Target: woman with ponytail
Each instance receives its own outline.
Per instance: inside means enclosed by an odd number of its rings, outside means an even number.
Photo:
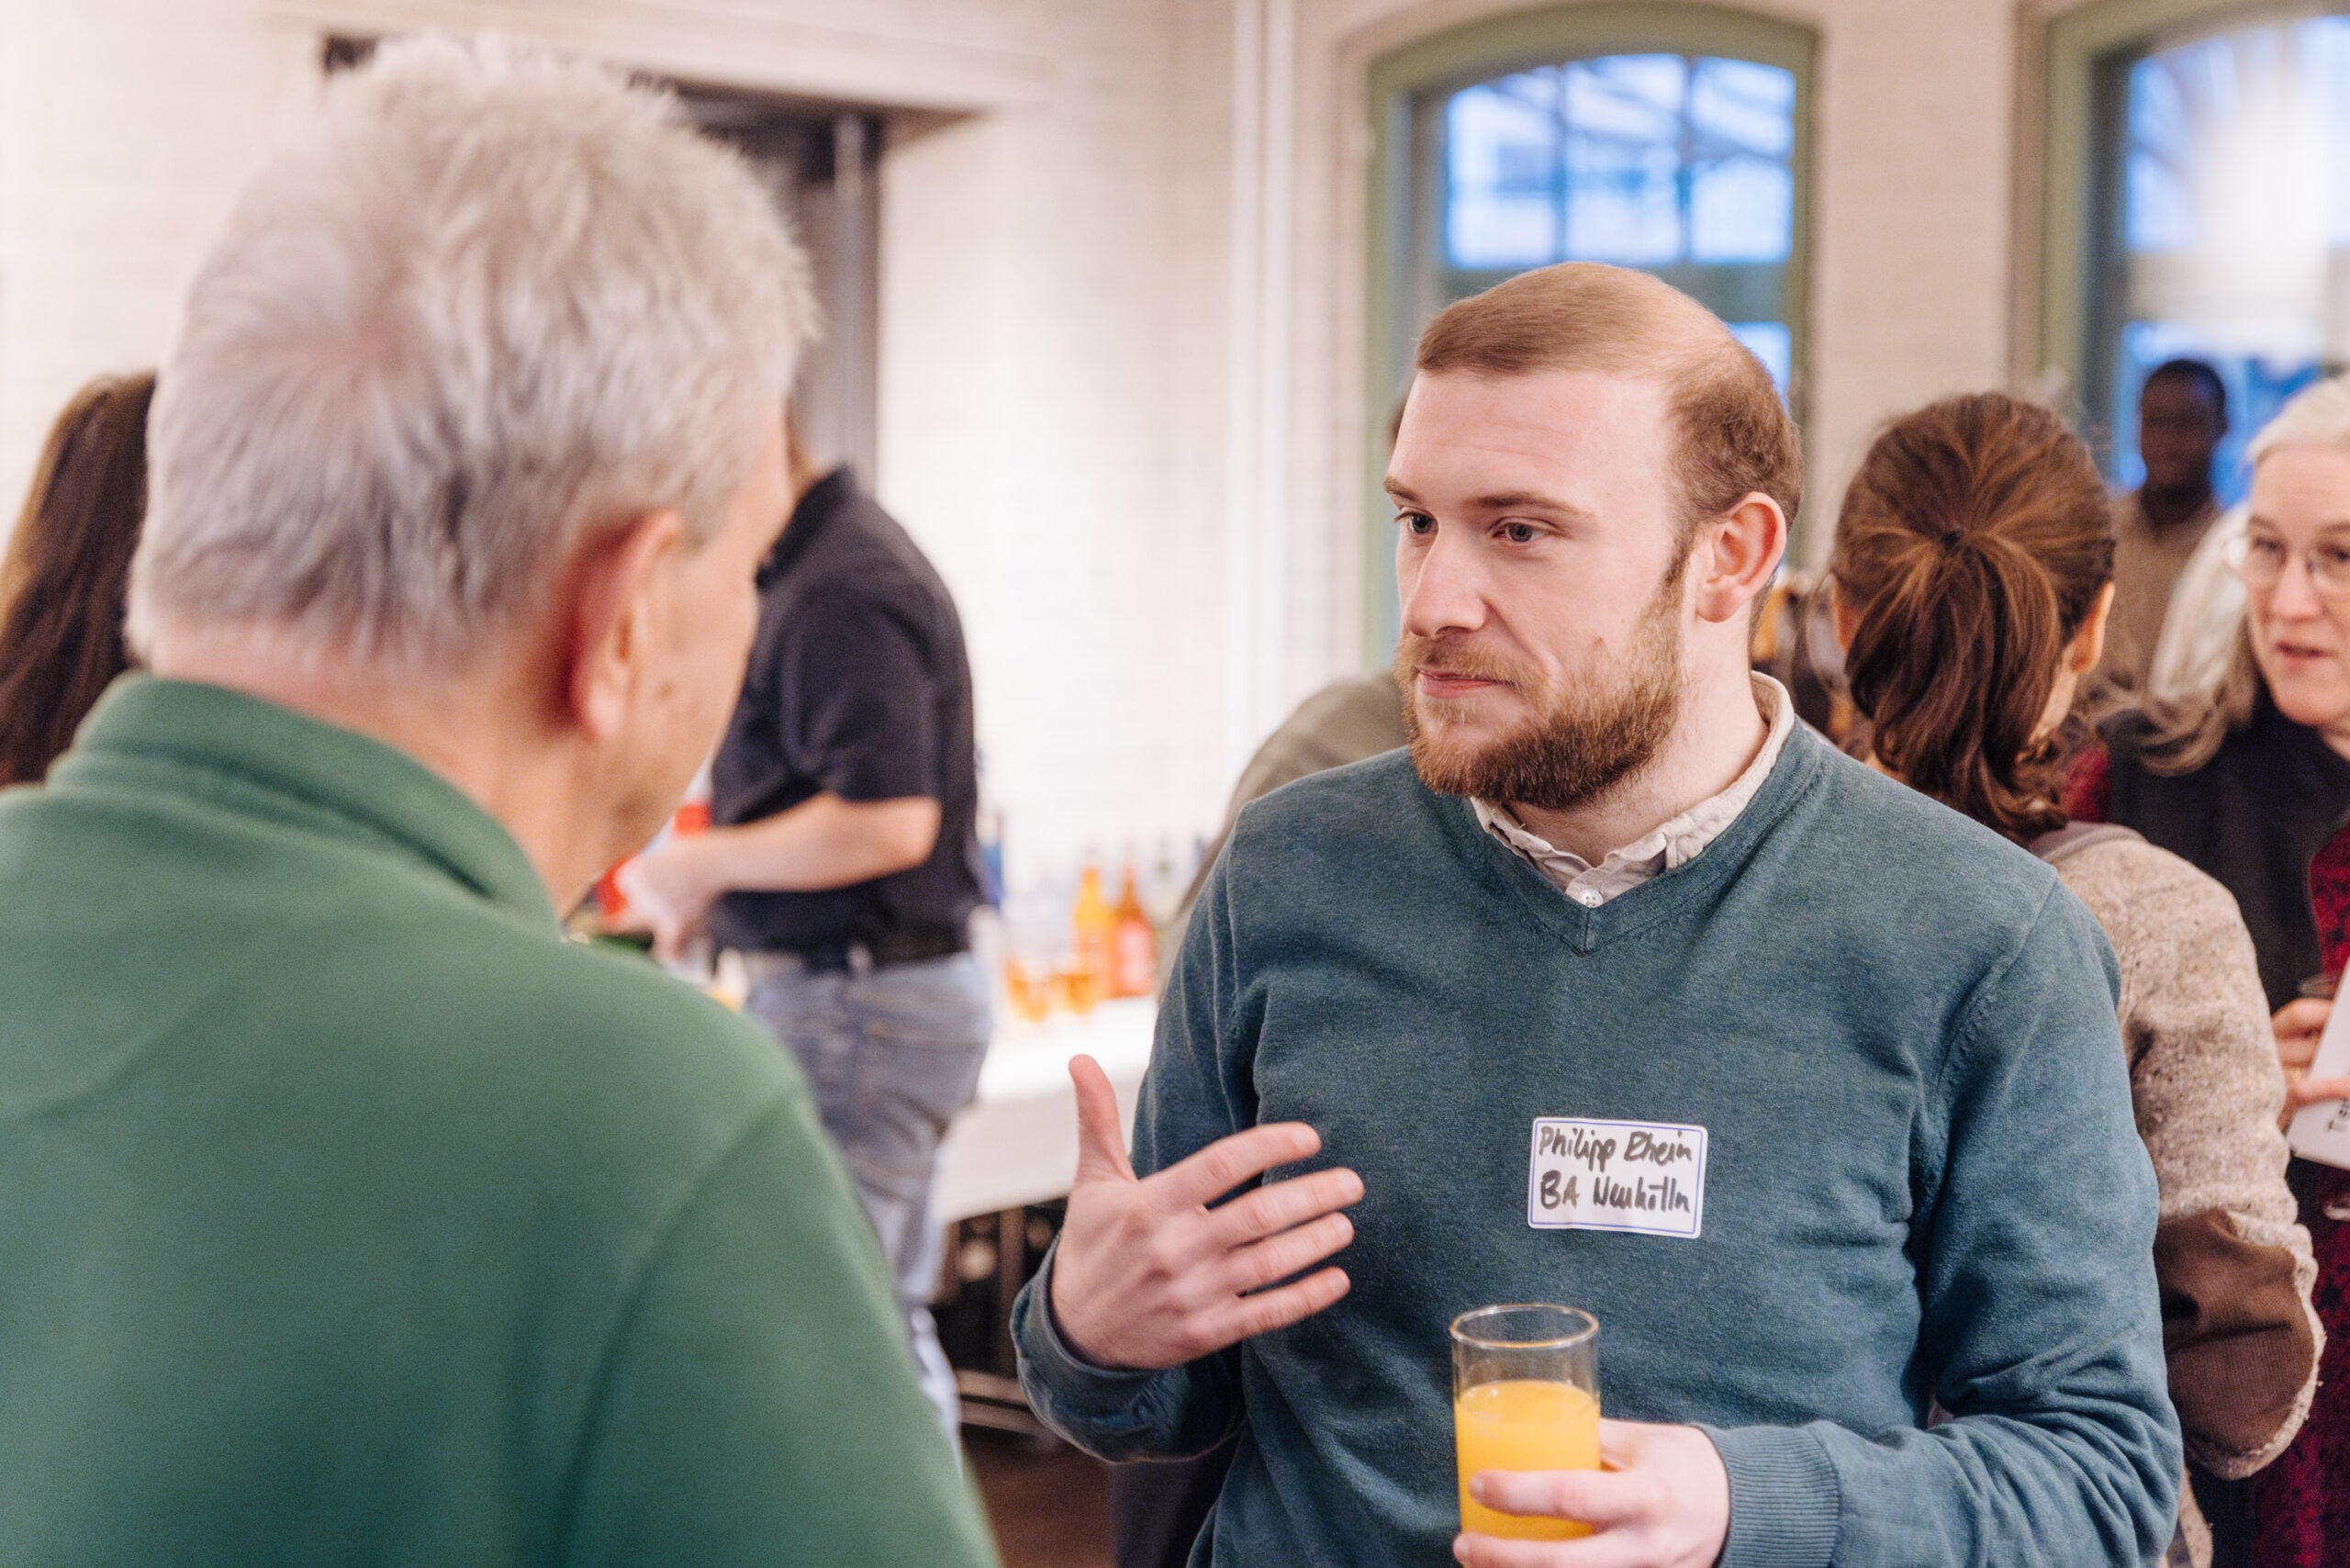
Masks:
[[[1951,398],[1894,421],[1871,447],[1842,503],[1830,569],[1852,700],[1873,726],[1874,765],[2050,861],[2061,879],[2100,920],[2121,964],[2120,1023],[2130,1062],[2136,1120],[2162,1188],[2154,1263],[2163,1294],[2167,1361],[2192,1470],[2239,1478],[2274,1460],[2300,1428],[2314,1389],[2320,1332],[2309,1298],[2315,1267],[2283,1177],[2286,1153],[2276,1119],[2284,1092],[2251,940],[2226,890],[2186,861],[2121,827],[2070,825],[2059,799],[2065,721],[2080,679],[2098,665],[2110,600],[2113,549],[2104,489],[2087,450],[2050,410],[1993,393]],[[2173,1562],[2209,1563],[2210,1542],[2188,1497]]]

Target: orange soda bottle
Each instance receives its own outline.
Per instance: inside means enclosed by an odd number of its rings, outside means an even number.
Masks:
[[[1136,871],[1130,860],[1124,871],[1122,896],[1113,910],[1112,973],[1109,995],[1116,997],[1136,997],[1150,995],[1155,984],[1157,962],[1155,929],[1139,899]]]

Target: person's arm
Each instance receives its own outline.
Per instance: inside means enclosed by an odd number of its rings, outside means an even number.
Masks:
[[[796,615],[764,631],[755,649],[743,702],[764,722],[769,743],[818,792],[783,812],[674,840],[634,859],[621,874],[621,890],[653,925],[659,948],[669,952],[702,919],[713,900],[731,890],[812,891],[849,886],[919,867],[931,857],[941,830],[939,677],[923,636],[887,596],[845,584],[808,599]]]
[[[1237,1344],[1251,1335],[1293,1323],[1337,1301],[1348,1286],[1338,1268],[1312,1269],[1352,1238],[1342,1209],[1360,1197],[1360,1180],[1342,1168],[1255,1186],[1266,1169],[1311,1156],[1320,1138],[1303,1124],[1258,1125],[1240,1043],[1223,1007],[1233,992],[1228,915],[1220,861],[1193,919],[1160,1012],[1154,1052],[1136,1112],[1135,1161],[1121,1148],[1111,1086],[1088,1058],[1071,1064],[1079,1092],[1080,1154],[1064,1225],[1040,1272],[1016,1301],[1013,1327],[1024,1388],[1038,1416],[1072,1442],[1102,1459],[1173,1458],[1206,1451],[1232,1431],[1241,1417]],[[1250,1185],[1253,1192],[1209,1208],[1220,1195]]]
[[[812,891],[851,886],[918,867],[929,859],[941,828],[941,802],[930,797],[852,801],[828,790],[769,818],[673,839],[630,860],[620,874],[623,895],[652,924],[659,949],[671,952],[721,895],[734,890]]]
[[[2157,1202],[2153,1171],[2135,1128],[2115,1013],[2119,995],[2112,957],[2092,917],[2070,894],[2055,886],[2004,959],[1983,976],[1957,1017],[1922,1113],[1912,1231],[1922,1313],[1919,1350],[1930,1393],[1953,1419],[1931,1428],[1859,1433],[1824,1423],[1714,1432],[1732,1475],[1732,1524],[1722,1568],[1796,1562],[1772,1534],[1834,1542],[1834,1563],[1986,1567],[2020,1562],[2143,1563],[2158,1556],[2173,1533],[2182,1459],[2177,1418],[2167,1399],[2152,1249]]]
[[[2285,1093],[2251,940],[2226,890],[2183,861],[2145,853],[2107,857],[2090,903],[2125,960],[2124,1038],[2131,1050],[2136,1116],[2163,1193],[2154,1256],[2162,1294],[2169,1385],[2192,1459],[2222,1477],[2240,1478],[2268,1463],[2299,1429],[2314,1391],[2322,1332],[2310,1299],[2316,1266],[2283,1174],[2288,1153],[2276,1119]]]
[[[870,1228],[802,1095],[795,1093],[754,1125],[681,1201],[613,1329],[602,1364],[564,1369],[588,1412],[567,1486],[566,1535],[549,1557],[585,1568],[639,1568],[651,1564],[856,1563],[862,1568],[994,1568],[988,1529],[904,1349],[902,1319]]]

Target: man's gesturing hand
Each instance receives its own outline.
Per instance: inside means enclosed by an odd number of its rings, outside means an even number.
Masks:
[[[1349,1286],[1345,1273],[1330,1267],[1274,1289],[1265,1289],[1334,1253],[1352,1238],[1352,1225],[1339,1210],[1361,1198],[1361,1182],[1350,1170],[1326,1170],[1273,1183],[1212,1209],[1212,1201],[1275,1166],[1308,1158],[1321,1148],[1317,1133],[1301,1123],[1267,1125],[1227,1137],[1147,1180],[1137,1180],[1125,1155],[1113,1090],[1095,1060],[1080,1054],[1069,1062],[1079,1116],[1079,1160],[1054,1260],[1049,1305],[1062,1338],[1078,1354],[1102,1367],[1153,1370],[1174,1366],[1307,1316],[1340,1300]]]
[[[1472,1495],[1483,1505],[1510,1514],[1572,1518],[1594,1528],[1591,1536],[1569,1541],[1516,1541],[1470,1532],[1456,1538],[1454,1555],[1467,1568],[1714,1568],[1726,1543],[1730,1501],[1727,1470],[1709,1438],[1694,1427],[1602,1420],[1599,1427],[1604,1470],[1531,1473],[1483,1472],[1472,1481]]]

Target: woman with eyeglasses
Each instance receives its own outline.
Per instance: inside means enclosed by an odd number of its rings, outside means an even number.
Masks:
[[[2179,857],[2120,827],[2071,827],[2059,801],[2061,739],[2077,685],[2098,663],[2113,595],[2114,546],[2105,490],[2087,448],[2048,409],[1991,392],[1947,399],[1892,421],[1870,447],[1843,498],[1830,571],[1852,700],[1871,723],[1871,764],[2042,858],[2100,922],[2120,962],[2119,1017],[2136,1121],[2158,1180],[2160,1208],[2152,1260],[2165,1305],[2165,1357],[2190,1460],[2238,1477],[2274,1459],[2298,1428],[2315,1373],[2317,1331],[2308,1296],[2311,1254],[2282,1179],[2285,1144],[2273,1118],[2283,1092],[2249,937],[2225,890]],[[2209,1541],[2188,1496],[2171,1562],[2209,1563]],[[2225,1303],[2225,1309],[2183,1316],[2174,1306]]]
[[[2121,713],[2102,725],[2103,745],[2083,756],[2069,798],[2076,813],[2128,826],[2207,871],[2232,892],[2253,937],[2287,1087],[2286,1116],[2306,1104],[2350,1096],[2350,1079],[2312,1080],[2309,1067],[2350,946],[2350,380],[2320,382],[2292,399],[2249,447],[2255,475],[2244,518],[2218,542],[2241,585],[2242,613],[2220,622],[2207,658],[2175,658],[2175,628],[2157,663],[2174,666],[2173,680],[2140,711]],[[2244,1490],[2198,1487],[2222,1546],[2240,1537],[2259,1568],[2337,1568],[2350,1562],[2350,1172],[2295,1159],[2288,1171],[2320,1266],[2314,1298],[2328,1336],[2318,1394],[2300,1437]]]

